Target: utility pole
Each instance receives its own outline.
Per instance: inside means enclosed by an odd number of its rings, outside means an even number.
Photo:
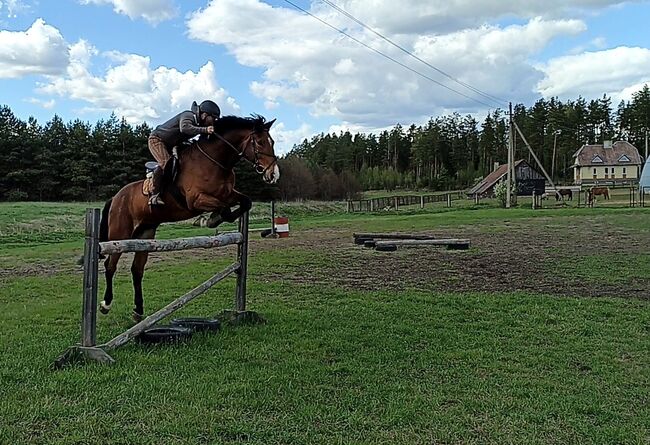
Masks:
[[[552,178],[555,179],[554,171],[555,171],[556,148],[557,142],[557,136],[562,133],[560,129],[554,131],[554,142],[553,149],[551,175]]]
[[[645,157],[644,161],[646,161],[648,158],[648,128],[646,128],[645,131]]]
[[[506,209],[511,207],[512,177],[512,165],[513,149],[512,151],[513,143],[513,138],[514,136],[512,120],[512,102],[509,105],[509,126],[508,149],[508,154],[507,158],[508,162],[507,169],[507,186]]]

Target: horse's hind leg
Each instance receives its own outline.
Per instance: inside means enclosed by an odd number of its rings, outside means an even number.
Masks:
[[[113,298],[113,278],[115,273],[117,269],[117,265],[121,256],[121,253],[115,253],[117,254],[112,254],[107,257],[104,263],[105,268],[105,272],[106,286],[103,300],[100,304],[99,310],[103,314],[108,314],[110,310],[112,304]]]
[[[134,298],[133,319],[137,322],[142,321],[144,314],[142,284],[145,266],[148,259],[148,252],[135,252],[134,259],[131,268],[134,292]],[[143,239],[154,239],[157,227],[156,227],[143,230],[138,238]]]

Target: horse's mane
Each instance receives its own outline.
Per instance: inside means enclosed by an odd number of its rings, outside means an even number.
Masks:
[[[243,117],[228,115],[230,116],[223,116],[214,123],[214,128],[215,132],[222,135],[230,130],[243,129],[249,129],[253,131],[258,131],[262,130],[266,120],[263,116],[255,114],[250,117]]]

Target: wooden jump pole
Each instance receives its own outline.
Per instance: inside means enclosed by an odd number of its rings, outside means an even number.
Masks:
[[[433,235],[413,234],[405,233],[387,233],[353,233],[354,238],[382,239],[410,239],[419,240],[435,239],[437,238]]]
[[[100,209],[94,209],[86,208],[85,231],[84,258],[83,297],[82,312],[81,335],[82,333],[81,344],[84,347],[91,347],[96,345],[96,318],[98,286],[99,239],[100,217]]]
[[[248,242],[248,236],[246,235],[238,245],[237,261],[240,266],[237,270],[237,281],[235,297],[235,308],[238,312],[242,312],[246,310],[246,292],[247,270]],[[241,234],[248,234],[249,219],[249,215],[247,211],[239,220],[239,228]],[[273,221],[273,226],[275,229],[275,221]]]
[[[127,240],[99,242],[100,222],[100,209],[86,209],[84,257],[83,299],[82,305],[81,344],[71,347],[54,362],[54,368],[60,368],[73,361],[80,359],[89,359],[103,363],[111,363],[115,361],[105,352],[123,345],[205,292],[233,273],[237,273],[237,280],[234,311],[225,311],[233,322],[259,322],[264,321],[256,313],[246,310],[246,292],[249,216],[248,211],[239,219],[239,232],[226,233],[216,236],[212,236],[166,240]],[[98,285],[98,273],[99,253],[106,254],[130,252],[173,251],[190,249],[219,247],[232,244],[238,244],[237,261],[185,294],[109,341],[101,345],[96,346],[96,320]]]
[[[448,245],[457,246],[470,246],[470,239],[400,239],[398,240],[385,240],[376,242],[376,246],[397,245],[409,246],[414,245],[443,245],[450,246]]]

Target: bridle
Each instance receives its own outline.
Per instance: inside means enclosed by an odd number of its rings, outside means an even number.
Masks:
[[[224,170],[230,170],[243,158],[253,165],[258,174],[263,175],[277,164],[278,158],[273,154],[264,153],[260,149],[261,146],[254,137],[256,131],[252,131],[242,144],[244,147],[241,151],[230,142],[218,133],[211,133],[223,142],[237,154],[237,159],[231,168],[227,168],[222,164],[205,152],[200,145],[199,141],[197,141],[197,148],[206,158],[216,165]],[[265,156],[273,158],[273,161],[267,167],[263,167],[260,162],[260,156]],[[251,143],[253,148],[254,160],[252,161],[245,157],[245,154]],[[269,137],[273,143],[273,140],[269,134]]]

